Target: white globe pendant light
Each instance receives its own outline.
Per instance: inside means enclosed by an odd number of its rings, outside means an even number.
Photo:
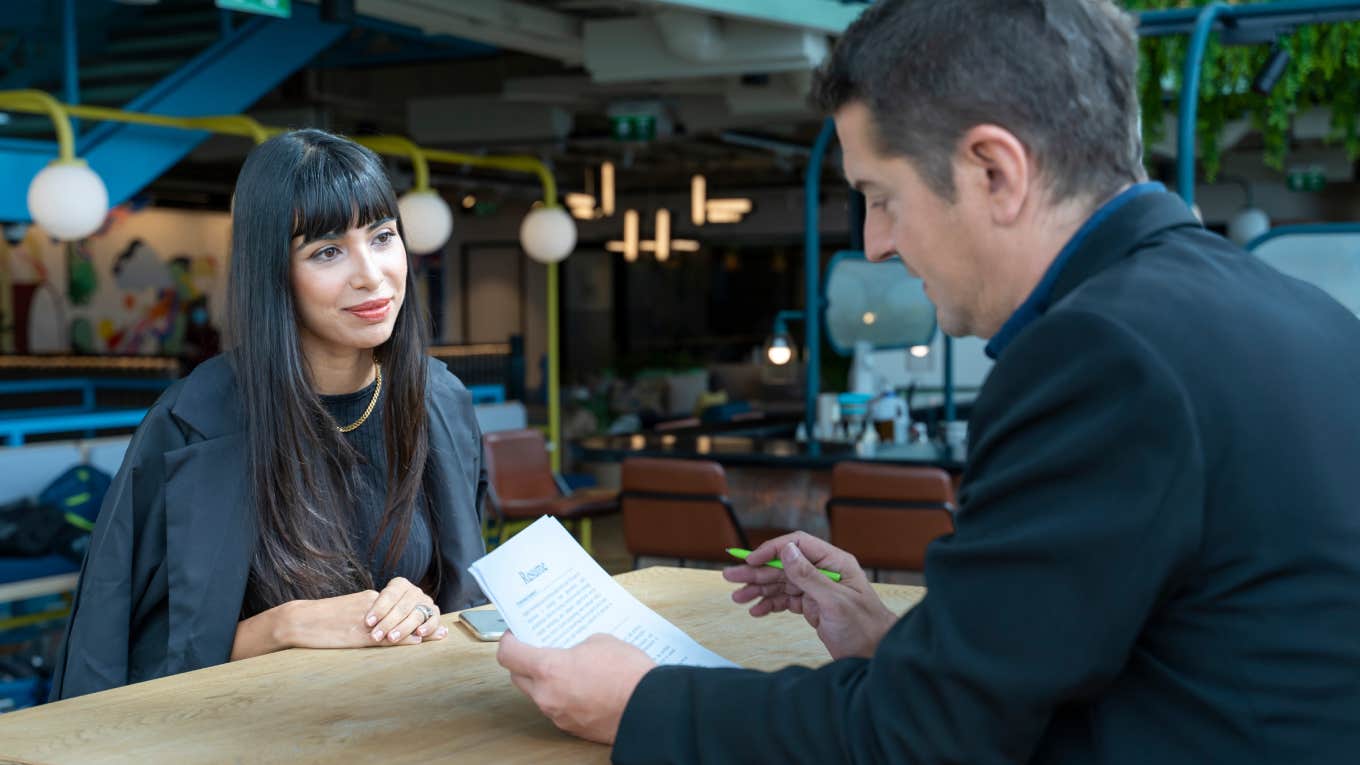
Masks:
[[[1229,238],[1240,246],[1244,246],[1270,230],[1271,222],[1267,213],[1259,208],[1249,207],[1241,210],[1235,214],[1228,224],[1227,230]]]
[[[404,237],[403,242],[407,250],[413,254],[427,254],[440,250],[448,241],[453,231],[453,218],[451,209],[438,192],[428,189],[406,192],[399,200],[399,209]]]
[[[525,217],[520,228],[520,240],[522,247],[529,256],[536,261],[547,264],[556,263],[565,259],[574,249],[577,238],[576,226],[570,215],[560,207],[542,207],[533,210]]]
[[[30,184],[27,196],[27,205],[32,220],[54,238],[65,241],[76,240],[89,236],[101,227],[108,213],[108,191],[101,178],[82,160],[54,161],[37,174]]]

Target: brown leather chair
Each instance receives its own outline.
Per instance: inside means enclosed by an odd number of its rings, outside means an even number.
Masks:
[[[533,519],[543,515],[552,515],[572,527],[583,519],[618,511],[618,492],[601,489],[586,489],[568,493],[560,486],[552,472],[543,434],[538,430],[526,429],[488,433],[483,436],[484,456],[489,482],[487,501],[496,515],[495,542],[501,540],[507,520]]]
[[[949,473],[937,468],[873,464],[857,462],[840,462],[833,469],[831,494],[826,507],[832,543],[854,555],[863,568],[923,572],[927,545],[938,537],[952,533],[955,496]]]
[[[682,567],[686,560],[735,562],[725,551],[728,547],[750,548],[751,538],[742,527],[727,496],[727,481],[722,467],[717,462],[679,459],[629,458],[622,465],[622,491],[620,495],[626,547],[633,556],[635,569],[640,555],[680,559]]]

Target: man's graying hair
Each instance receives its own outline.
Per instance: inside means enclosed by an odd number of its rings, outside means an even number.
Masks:
[[[812,96],[815,106],[830,115],[852,101],[863,101],[871,113],[879,152],[907,157],[935,193],[953,201],[952,159],[959,139],[972,126],[993,123],[1013,133],[1026,147],[1047,184],[1052,203],[1088,196],[1101,200],[1125,184],[1144,180],[1136,82],[1137,42],[1133,19],[1109,0],[877,0],[846,31],[817,75]]]

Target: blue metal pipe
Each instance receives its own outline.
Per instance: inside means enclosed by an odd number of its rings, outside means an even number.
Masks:
[[[1199,92],[1199,82],[1203,58],[1214,23],[1219,17],[1230,13],[1229,7],[1220,2],[1212,2],[1199,12],[1191,38],[1184,65],[1178,117],[1178,160],[1177,179],[1178,191],[1187,205],[1193,205],[1195,189],[1196,120]]]
[[[952,336],[944,335],[944,417],[946,422],[953,421],[956,417],[954,394],[954,352]]]
[[[811,151],[805,177],[805,296],[807,360],[805,384],[805,425],[809,438],[810,453],[816,455],[820,446],[811,436],[814,431],[817,398],[820,386],[820,333],[821,317],[820,276],[820,229],[819,211],[820,179],[825,153],[835,135],[834,119],[826,118]]]
[[[804,310],[790,309],[780,310],[776,315],[774,322],[774,334],[787,333],[787,322],[797,320],[805,320],[806,314]]]
[[[79,56],[76,9],[76,0],[65,0],[63,7],[62,29],[64,64],[63,71],[63,99],[68,104],[79,104]],[[78,131],[79,127],[77,120],[71,120],[72,131]]]
[[[1327,23],[1352,20],[1360,16],[1360,3],[1355,0],[1277,0],[1273,1],[1229,6],[1230,14],[1239,29],[1274,27],[1289,27],[1305,24]],[[1193,31],[1202,9],[1198,8],[1179,9],[1142,12],[1139,16],[1138,34],[1143,37],[1188,34]]]

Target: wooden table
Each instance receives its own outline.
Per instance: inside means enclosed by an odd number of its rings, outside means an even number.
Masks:
[[[479,643],[446,614],[451,634],[443,641],[405,647],[340,650],[290,650],[24,710],[0,716],[0,763],[80,763],[381,762],[385,765],[440,762],[503,763],[607,763],[610,750],[560,733],[510,682],[507,674],[495,661],[495,643]],[[785,613],[755,620],[729,598],[733,588],[714,571],[657,567],[621,574],[616,579],[641,600],[719,654],[747,667],[770,671],[790,664],[819,665],[829,660],[824,648],[801,617]],[[901,585],[875,585],[890,607],[902,613],[922,598],[924,589]]]

